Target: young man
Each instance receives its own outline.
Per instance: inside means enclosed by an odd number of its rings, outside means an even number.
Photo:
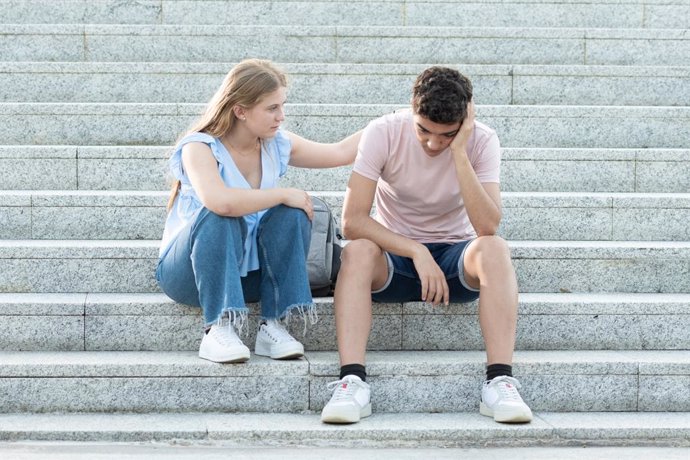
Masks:
[[[501,201],[499,185],[500,147],[495,131],[475,120],[471,81],[454,69],[433,67],[424,71],[416,80],[413,91],[412,109],[384,116],[370,123],[363,133],[344,202],[342,221],[344,236],[350,241],[344,249],[335,294],[335,317],[341,368],[339,381],[334,383],[333,396],[322,411],[322,421],[328,423],[353,423],[371,414],[370,387],[366,382],[365,355],[372,317],[372,300],[379,302],[425,301],[436,305],[480,299],[479,318],[487,353],[487,375],[481,394],[480,413],[501,422],[529,422],[533,415],[518,393],[519,382],[511,376],[517,316],[517,283],[506,241],[495,235],[501,219]],[[376,217],[369,216],[375,198]]]

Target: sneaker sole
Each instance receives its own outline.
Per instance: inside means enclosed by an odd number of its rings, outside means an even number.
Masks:
[[[356,423],[360,421],[360,419],[370,416],[372,412],[371,407],[371,402],[358,411],[354,408],[345,408],[341,407],[332,411],[327,411],[325,407],[320,420],[325,423],[344,424]]]
[[[533,417],[531,411],[517,410],[494,411],[482,402],[480,402],[480,414],[485,416],[492,417],[496,422],[507,423],[526,423],[531,421]]]
[[[271,346],[257,342],[255,345],[255,349],[254,353],[259,356],[263,356],[278,360],[294,359],[299,358],[304,356],[304,347],[299,343],[290,346],[280,350],[271,351]]]
[[[240,352],[228,355],[219,355],[215,356],[210,354],[206,354],[200,351],[198,356],[203,359],[218,363],[240,363],[248,361],[250,357],[249,351],[245,352]]]

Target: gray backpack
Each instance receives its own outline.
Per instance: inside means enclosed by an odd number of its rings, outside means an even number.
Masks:
[[[314,211],[314,217],[312,223],[311,242],[307,259],[307,267],[312,295],[317,297],[331,295],[340,265],[341,244],[335,219],[327,203],[320,198],[312,196],[312,200]]]

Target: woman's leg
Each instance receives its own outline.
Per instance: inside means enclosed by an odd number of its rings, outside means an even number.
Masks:
[[[198,306],[203,309],[205,326],[210,326],[217,323],[226,312],[233,315],[233,319],[246,316],[247,309],[244,300],[239,268],[242,260],[246,224],[242,218],[222,217],[204,208],[193,222],[182,230],[169,249],[160,260],[157,271],[157,280],[163,291],[174,300],[185,304]]]
[[[268,210],[261,219],[258,229],[259,260],[261,272],[260,288],[262,317],[266,319],[280,319],[296,308],[306,312],[313,309],[313,301],[310,290],[306,263],[311,237],[311,224],[306,214],[300,209],[280,205]]]
[[[256,338],[255,351],[257,355],[268,356],[274,359],[289,359],[304,356],[304,346],[293,338],[278,320],[285,318],[287,322],[292,311],[300,312],[305,320],[305,331],[307,315],[312,317],[312,324],[315,320],[314,307],[309,285],[306,263],[311,235],[311,225],[306,215],[302,210],[279,205],[267,211],[258,226],[258,237],[260,272],[259,289],[261,297],[262,321]]]

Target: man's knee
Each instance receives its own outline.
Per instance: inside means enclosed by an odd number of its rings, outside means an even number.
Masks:
[[[367,267],[371,268],[375,265],[378,259],[383,256],[383,251],[377,244],[369,240],[363,239],[359,239],[357,240],[349,241],[343,249],[341,255],[341,269],[355,266],[359,269]]]
[[[510,256],[510,251],[507,242],[499,236],[480,236],[472,244],[477,251],[491,256]]]

